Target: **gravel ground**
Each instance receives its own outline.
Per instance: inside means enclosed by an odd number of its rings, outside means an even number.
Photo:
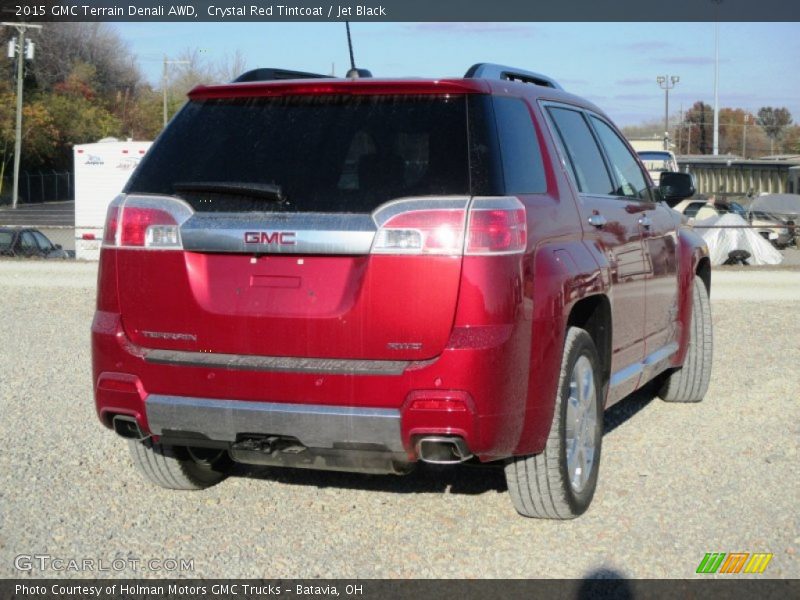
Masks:
[[[782,273],[780,286],[766,287],[739,270],[715,273],[714,315],[716,343],[714,375],[706,400],[698,405],[666,405],[645,392],[625,400],[607,413],[599,489],[589,513],[572,522],[547,522],[519,518],[511,506],[500,469],[481,467],[425,468],[403,478],[240,467],[234,477],[207,491],[184,493],[161,490],[145,484],[133,469],[124,443],[96,421],[91,392],[89,329],[93,309],[95,268],[93,264],[1,261],[0,276],[4,315],[0,323],[0,436],[6,443],[0,458],[0,578],[24,575],[13,568],[15,555],[44,554],[65,558],[177,558],[194,559],[194,571],[176,575],[202,577],[580,577],[600,573],[639,578],[691,578],[705,552],[773,552],[765,577],[799,577],[800,518],[797,509],[800,486],[798,474],[800,327],[797,319],[800,273]],[[150,577],[160,573],[128,569],[118,575]],[[49,570],[34,576],[59,576]]]

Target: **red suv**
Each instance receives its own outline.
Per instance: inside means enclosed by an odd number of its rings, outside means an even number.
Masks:
[[[129,441],[134,461],[148,479],[167,488],[200,489],[222,480],[233,462],[379,473],[405,473],[419,461],[442,464],[497,461],[504,466],[513,506],[525,516],[566,519],[586,511],[597,485],[604,409],[658,376],[665,401],[701,401],[711,370],[710,265],[705,245],[668,206],[694,193],[689,175],[665,173],[657,190],[629,145],[599,108],[566,92],[547,76],[481,63],[460,79],[399,80],[303,78],[268,68],[246,74],[232,84],[197,88],[148,153],[108,212],[100,261],[97,308],[92,328],[94,390],[99,419]]]

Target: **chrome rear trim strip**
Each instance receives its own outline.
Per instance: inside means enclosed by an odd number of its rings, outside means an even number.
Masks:
[[[341,359],[286,357],[210,353],[164,350],[148,350],[145,354],[145,360],[150,363],[176,365],[192,367],[219,368],[230,370],[248,370],[253,371],[311,373],[339,375],[402,375],[411,362],[405,361]]]
[[[300,254],[363,255],[369,252],[377,229],[370,215],[354,214],[302,213],[196,213],[180,227],[184,249],[189,251],[264,254]]]

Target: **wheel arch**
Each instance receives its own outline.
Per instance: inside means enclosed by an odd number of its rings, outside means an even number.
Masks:
[[[711,265],[710,260],[707,256],[701,258],[698,262],[695,273],[703,282],[705,286],[707,294],[710,296],[711,284]]]
[[[683,363],[688,349],[689,337],[689,325],[691,321],[692,303],[692,295],[694,286],[695,276],[700,277],[706,287],[706,291],[710,296],[711,282],[711,264],[707,244],[695,231],[682,227],[678,232],[679,237],[678,312],[677,318],[680,328],[678,339],[679,350],[673,355],[670,367],[680,367]]]
[[[610,378],[611,368],[613,326],[610,299],[604,294],[593,294],[578,301],[571,307],[565,328],[576,327],[586,330],[591,337],[601,361],[602,387],[605,393]]]
[[[611,350],[610,303],[608,296],[608,265],[600,262],[602,255],[598,256],[580,240],[555,240],[548,243],[541,243],[536,250],[531,271],[531,288],[533,293],[532,314],[531,350],[529,359],[528,386],[524,423],[519,433],[513,455],[522,455],[541,452],[544,447],[552,420],[566,332],[569,326],[587,328],[603,361],[604,394],[610,375]]]

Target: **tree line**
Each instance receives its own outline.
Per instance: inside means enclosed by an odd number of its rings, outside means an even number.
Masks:
[[[800,154],[800,125],[794,124],[790,111],[784,107],[764,106],[754,113],[740,108],[721,108],[719,114],[719,153],[752,158],[780,154]],[[713,128],[714,114],[713,107],[699,100],[686,111],[670,116],[670,140],[677,154],[711,154],[713,150]],[[655,119],[645,123],[623,128],[623,133],[630,138],[654,137],[660,139],[664,134],[664,121]]]
[[[163,127],[162,89],[156,88],[146,81],[132,52],[114,29],[105,23],[47,23],[41,31],[30,36],[36,45],[35,58],[24,62],[23,146],[21,161],[23,170],[72,170],[72,145],[113,137],[121,139],[153,140]],[[198,50],[187,50],[177,58],[182,62],[169,68],[169,115],[173,114],[184,101],[186,92],[196,84],[229,80],[246,68],[240,54],[213,63]],[[13,160],[15,133],[16,59],[0,56],[0,186]],[[4,47],[17,33],[9,28],[1,28],[0,41]]]

